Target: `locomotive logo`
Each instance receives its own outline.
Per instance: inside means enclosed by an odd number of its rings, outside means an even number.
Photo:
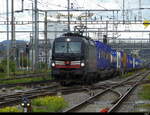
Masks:
[[[72,63],[69,61],[65,61],[64,64],[66,65],[70,65]]]

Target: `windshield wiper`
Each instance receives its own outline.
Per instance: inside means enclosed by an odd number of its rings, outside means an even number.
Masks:
[[[61,56],[65,56],[64,55],[66,48],[65,46],[60,46],[63,48],[61,54],[60,52]]]
[[[67,43],[68,47],[72,53],[72,55],[76,56],[69,44],[68,45]],[[69,49],[68,52],[69,54]]]

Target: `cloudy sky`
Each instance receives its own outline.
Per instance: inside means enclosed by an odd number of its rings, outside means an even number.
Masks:
[[[76,9],[117,9],[122,10],[123,8],[123,0],[70,0],[71,3],[73,3],[73,8]],[[38,9],[45,10],[52,10],[57,9],[55,10],[66,9],[67,7],[67,0],[38,0]],[[139,6],[139,0],[125,0],[125,9],[130,9],[129,12],[126,12],[126,16],[127,14],[131,20],[134,20],[136,16],[137,19],[138,17],[138,11],[140,10],[137,10]],[[31,21],[32,19],[31,12],[27,12],[27,11],[23,13],[19,13],[15,14],[15,19],[19,21]],[[6,21],[6,0],[0,0],[0,21]],[[150,20],[150,16],[149,9],[145,9],[143,10],[142,11],[142,19],[145,20]],[[95,12],[95,17],[98,17],[103,16],[103,18],[107,18],[106,17],[110,19],[111,15],[112,17],[112,12],[111,14],[103,12]],[[24,9],[32,9],[32,2],[35,0],[24,0]],[[17,39],[20,39],[27,40],[26,38],[30,39],[29,38],[29,34],[21,33],[16,33]],[[21,6],[21,1],[23,0],[14,0],[14,5],[15,11],[17,10],[21,10],[22,4]],[[141,7],[144,8],[150,8],[150,0],[141,0]],[[24,30],[31,30],[31,25],[25,26],[26,25],[17,27],[15,28],[19,30],[21,29]],[[150,29],[149,27],[145,29],[143,25],[138,25],[138,27],[131,26],[130,29],[140,28],[140,30],[148,30]],[[0,32],[0,41],[6,40],[6,38],[5,34],[1,34]],[[133,36],[136,37],[148,37],[148,34],[142,33],[139,35]],[[6,26],[2,26],[1,25],[0,30],[4,31],[6,30]],[[11,0],[7,0],[9,1],[9,13],[11,10]],[[120,12],[118,17],[119,17],[120,20],[122,20],[122,12]],[[128,36],[128,34],[124,35],[123,33],[123,36],[130,37],[132,37],[132,35]],[[42,20],[44,19],[42,15],[40,15],[40,20]],[[43,29],[43,27],[40,28]],[[10,17],[9,19],[11,19]],[[122,28],[121,26],[120,28]]]

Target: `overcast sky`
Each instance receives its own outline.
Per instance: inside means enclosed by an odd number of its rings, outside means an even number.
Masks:
[[[124,0],[70,0],[73,4],[73,8],[76,9],[118,9],[122,10],[123,9],[123,5],[122,1]],[[46,10],[57,9],[66,9],[67,7],[67,0],[38,0],[38,9]],[[138,10],[136,10],[139,6],[139,0],[125,0],[125,9],[135,9],[133,10],[128,12],[129,18],[133,20],[135,16],[138,17]],[[0,21],[6,21],[6,0],[0,0]],[[32,18],[31,16],[31,12],[23,12],[25,13],[21,13],[15,14],[15,19],[17,20],[24,21],[29,20],[30,22]],[[150,15],[149,10],[142,10],[142,16],[143,20],[150,20]],[[24,9],[31,9],[32,7],[32,0],[24,0]],[[150,0],[141,0],[141,7],[144,8],[150,8]],[[23,0],[14,0],[14,6],[15,10],[21,10],[21,1]],[[29,34],[25,34],[21,33],[23,34],[17,34],[17,38],[20,39],[26,40],[27,37],[29,40]],[[31,29],[31,25],[27,26],[21,26],[16,28],[20,29],[21,27],[21,29],[26,30]],[[110,14],[102,13],[98,13],[94,14],[98,17],[98,16],[102,16],[105,17],[108,15],[109,18],[110,16]],[[6,40],[6,38],[5,34],[0,34],[0,41]],[[148,37],[148,34],[142,33],[141,35],[133,36],[136,37]],[[139,28],[145,30],[150,30],[150,28],[145,29],[143,25],[138,26],[138,28]],[[9,1],[9,11],[11,11],[11,0],[7,0]],[[1,25],[0,30],[6,30],[6,29],[3,25],[2,27]],[[122,18],[122,12],[120,12],[119,17],[121,20]],[[130,34],[130,36],[122,34],[124,35],[122,36],[132,37]],[[133,26],[129,29],[132,29],[137,28]],[[43,19],[42,15],[41,18],[42,19]]]

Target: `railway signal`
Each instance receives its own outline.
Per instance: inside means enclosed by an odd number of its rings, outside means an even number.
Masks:
[[[29,44],[27,42],[26,47],[26,53],[29,53]]]
[[[23,97],[21,105],[23,108],[23,112],[31,112],[32,110],[31,104],[27,97]]]

